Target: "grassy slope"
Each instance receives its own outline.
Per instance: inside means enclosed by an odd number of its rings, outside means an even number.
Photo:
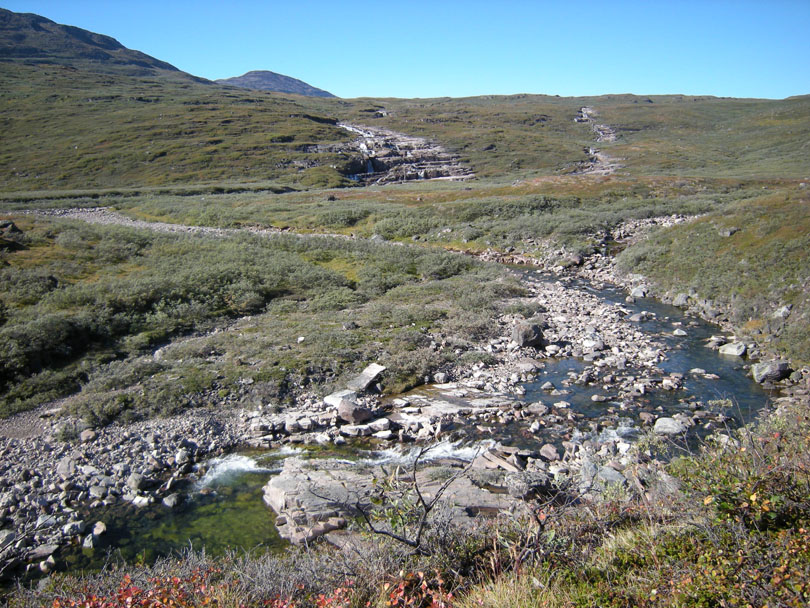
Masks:
[[[445,354],[431,348],[427,331],[442,332],[462,349],[467,338],[488,336],[501,298],[519,291],[500,271],[445,252],[339,239],[304,239],[288,235],[265,238],[248,235],[226,238],[167,235],[118,227],[87,225],[81,222],[12,216],[25,234],[26,249],[5,254],[0,276],[3,297],[0,312],[0,414],[6,415],[76,391],[75,408],[96,425],[123,415],[134,417],[168,413],[196,404],[255,398],[261,403],[291,399],[302,389],[320,391],[374,359],[389,367],[385,387],[394,393],[419,383],[431,370],[457,358],[451,348]],[[238,332],[206,333],[245,315]],[[159,345],[176,342],[156,364],[151,355]],[[256,381],[248,395],[241,379],[248,376]],[[190,341],[175,340],[188,334],[199,335]]]
[[[302,150],[312,143],[344,141],[349,138],[345,131],[303,116],[308,112],[295,101],[264,92],[244,91],[197,83],[174,77],[170,72],[160,79],[102,75],[54,65],[33,66],[0,62],[0,81],[2,85],[0,121],[4,141],[0,154],[0,189],[7,191],[118,188],[130,186],[267,181],[280,178],[306,185],[336,185],[343,181],[334,170],[306,170],[307,163],[316,157]],[[339,165],[343,159],[328,154],[316,156],[318,163]]]
[[[651,104],[634,97],[562,98],[528,95],[426,100],[372,99],[347,100],[286,97],[259,91],[245,91],[197,82],[180,73],[158,70],[151,76],[103,74],[59,65],[0,62],[0,124],[4,135],[0,161],[0,191],[92,189],[210,183],[240,183],[276,180],[301,186],[348,185],[339,175],[349,159],[330,153],[315,154],[306,150],[310,144],[347,141],[349,133],[305,116],[356,121],[434,138],[460,154],[482,177],[501,179],[567,173],[586,157],[584,149],[594,143],[590,127],[572,121],[580,106],[595,106],[606,123],[620,127],[620,140],[599,146],[624,160],[628,176],[677,175],[748,177],[805,177],[810,98],[770,101],[654,97]],[[384,108],[389,115],[377,118],[376,110]]]

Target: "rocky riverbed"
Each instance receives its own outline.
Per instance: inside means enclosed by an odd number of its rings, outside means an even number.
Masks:
[[[514,314],[496,318],[501,337],[477,346],[488,362],[437,371],[422,390],[386,399],[378,394],[386,370],[373,364],[340,391],[327,396],[301,395],[296,405],[279,411],[274,403],[251,410],[192,410],[179,417],[89,429],[59,415],[58,405],[0,421],[0,557],[5,575],[25,568],[46,572],[58,567],[59,550],[69,544],[91,549],[104,535],[106,524],[90,516],[95,508],[120,504],[171,509],[186,499],[178,489],[182,481],[201,476],[208,458],[245,447],[272,449],[287,445],[343,446],[362,441],[394,452],[391,461],[400,467],[394,481],[419,484],[430,497],[444,485],[436,480],[454,479],[441,493],[458,522],[496,511],[525,509],[525,498],[572,492],[581,500],[595,499],[607,487],[652,494],[674,490],[651,451],[639,446],[638,438],[681,439],[698,430],[732,441],[724,429],[731,413],[726,405],[694,393],[695,382],[720,382],[724,379],[710,368],[673,369],[671,360],[698,325],[686,315],[671,319],[636,304],[652,292],[642,277],[618,277],[611,257],[600,254],[559,265],[560,255],[549,256],[544,268],[526,269],[521,276],[529,294],[522,301],[538,312],[529,318]],[[378,464],[288,458],[265,488],[265,501],[277,512],[279,533],[293,542],[307,542],[323,534],[338,544],[346,543],[340,531],[374,492],[373,479],[392,474]],[[810,370],[791,371],[785,362],[765,360],[751,370],[759,382],[784,391],[782,399],[807,401]],[[759,345],[719,334],[704,341],[711,350],[726,348],[733,364],[722,373],[746,377],[745,363],[764,357]],[[465,446],[464,456],[423,457],[424,466],[413,469],[413,446]],[[647,227],[687,220],[678,217],[636,222],[611,235],[613,240],[630,239]],[[598,288],[618,283],[628,288],[620,297],[606,297]],[[687,295],[676,303],[700,313],[700,302]],[[434,336],[435,349],[445,348],[441,334]],[[91,217],[111,219],[98,210]]]

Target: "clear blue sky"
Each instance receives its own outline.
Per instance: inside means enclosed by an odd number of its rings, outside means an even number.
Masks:
[[[462,96],[489,94],[540,93],[568,96],[613,93],[659,94],[672,93],[777,98],[810,93],[810,0],[757,0],[542,1],[410,0],[373,2],[339,1],[89,0],[0,0],[1,7],[18,12],[32,12],[62,23],[113,36],[128,47],[143,51],[193,74],[211,79],[235,76],[251,70],[266,69],[298,78],[343,97],[374,96],[409,97]]]

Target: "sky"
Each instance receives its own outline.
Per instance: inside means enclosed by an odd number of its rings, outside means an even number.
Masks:
[[[57,22],[112,36],[128,47],[139,50],[208,80],[236,76],[252,70],[269,70],[297,78],[341,97],[449,97],[528,93],[575,96],[616,93],[710,95],[725,97],[781,98],[810,93],[810,0],[601,0],[524,1],[430,0],[339,1],[276,0],[0,0],[0,6],[13,11],[36,13]]]

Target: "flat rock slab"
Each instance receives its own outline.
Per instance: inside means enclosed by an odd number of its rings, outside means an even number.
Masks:
[[[722,345],[719,349],[719,353],[723,355],[736,356],[740,357],[744,355],[747,349],[746,344],[741,342],[735,342]]]
[[[354,391],[361,392],[366,390],[386,368],[384,366],[374,363],[372,363],[363,370],[363,372],[351,380],[347,384],[347,388]]]
[[[339,407],[344,402],[354,403],[357,397],[357,392],[355,391],[346,389],[344,390],[337,391],[325,397],[324,402],[328,405],[335,407]]]
[[[387,479],[407,484],[413,481],[412,471],[397,466],[393,473],[380,467],[348,464],[344,461],[330,460],[307,461],[297,457],[285,459],[282,471],[264,486],[264,502],[277,513],[276,525],[281,536],[298,545],[344,527],[347,520],[358,516],[358,507],[367,510],[372,509],[370,497],[377,489],[375,479]],[[460,476],[451,483],[441,498],[452,510],[452,518],[460,523],[482,514],[493,514],[501,510],[515,508],[520,501],[506,494],[496,494],[477,486],[467,476]],[[458,467],[427,466],[417,472],[415,480],[425,500],[430,501],[449,477],[461,471]]]

